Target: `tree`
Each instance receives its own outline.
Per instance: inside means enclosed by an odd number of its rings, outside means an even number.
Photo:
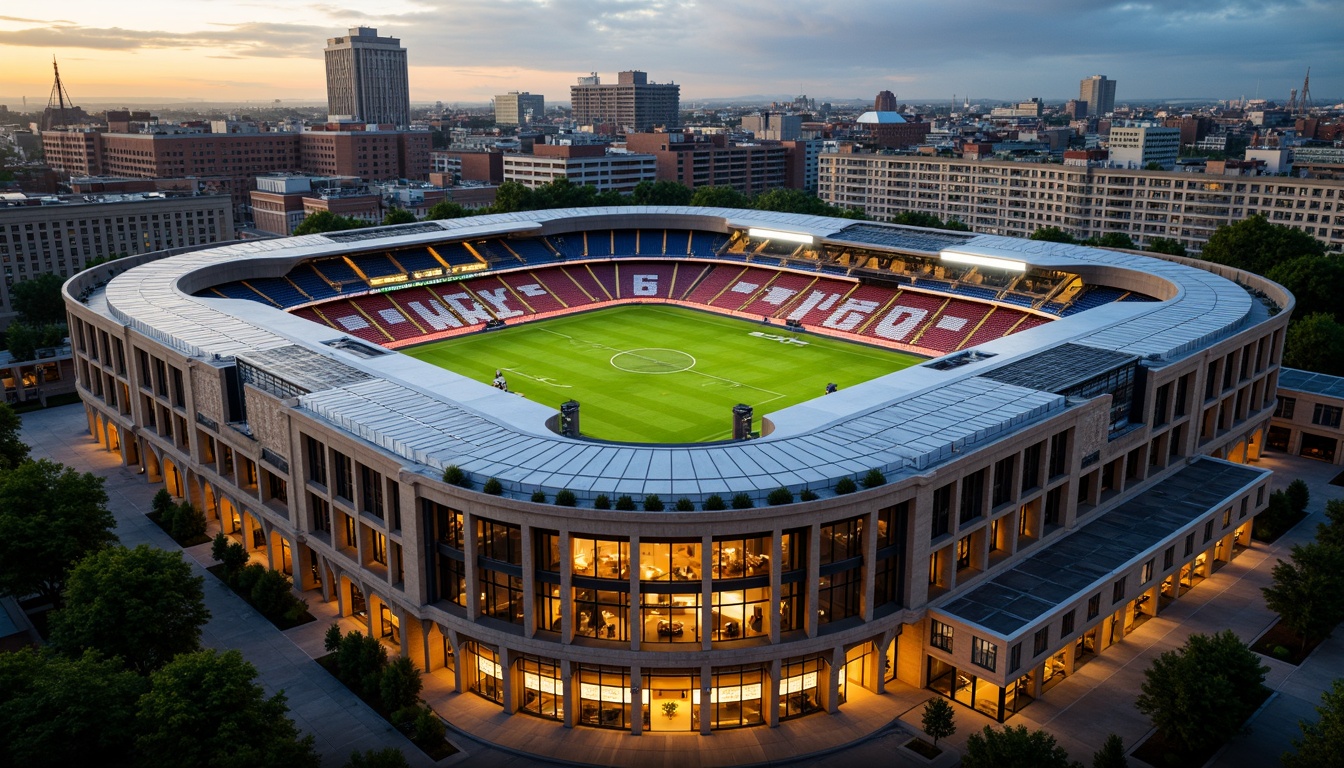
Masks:
[[[709,186],[695,189],[689,205],[703,207],[750,208],[750,202],[747,196],[730,186]]]
[[[1326,522],[1317,524],[1316,542],[1322,545],[1344,549],[1344,500],[1333,499],[1327,501],[1325,507]]]
[[[827,204],[814,195],[798,189],[778,188],[759,194],[751,203],[751,207],[760,210],[774,211],[790,213],[832,216],[845,212],[845,210]]]
[[[649,181],[645,180],[636,185],[632,192],[632,204],[637,205],[664,205],[685,206],[690,204],[693,193],[689,187],[674,181]]]
[[[1320,718],[1314,723],[1299,721],[1303,739],[1293,741],[1294,752],[1285,753],[1281,759],[1285,768],[1330,768],[1339,765],[1340,755],[1344,753],[1344,680],[1338,679],[1332,682],[1331,688],[1322,693],[1322,705],[1315,708]]]
[[[354,218],[337,215],[329,211],[316,211],[303,219],[294,229],[293,235],[300,235],[317,234],[361,228],[366,226],[364,222]]]
[[[932,228],[939,228],[943,227],[943,222],[936,215],[924,212],[912,211],[903,211],[892,217],[892,222],[900,225],[913,226]]]
[[[1091,243],[1096,246],[1107,248],[1136,249],[1136,247],[1129,235],[1121,232],[1109,232],[1098,238],[1094,238]]]
[[[30,279],[17,281],[10,290],[12,309],[18,313],[19,320],[28,325],[64,325],[66,321],[66,311],[60,288],[66,280],[58,274],[49,272],[40,274]]]
[[[1151,252],[1179,256],[1183,257],[1187,255],[1186,247],[1179,241],[1171,238],[1156,237],[1149,240],[1144,250]]]
[[[1185,753],[1182,757],[1188,761],[1207,754],[1235,733],[1263,699],[1265,667],[1261,666],[1257,657],[1230,629],[1214,635],[1193,634],[1181,648],[1161,654],[1147,670],[1136,705],[1171,744]]]
[[[1283,363],[1288,366],[1330,375],[1344,376],[1344,326],[1330,314],[1322,312],[1309,315],[1293,322],[1288,328]]]
[[[1342,318],[1338,308],[1339,297],[1344,295],[1344,260],[1335,255],[1322,257],[1310,255],[1290,259],[1271,267],[1264,276],[1282,285],[1292,293],[1295,299],[1294,316],[1301,319],[1316,312],[1328,313],[1338,321]]]
[[[397,656],[382,671],[379,686],[380,699],[384,712],[391,713],[416,704],[423,685],[420,671],[408,656]]]
[[[238,572],[246,565],[249,558],[244,547],[240,543],[232,542],[224,533],[218,532],[212,542],[212,558],[224,566],[226,581],[231,583]]]
[[[377,702],[381,695],[382,672],[388,663],[386,649],[375,637],[351,630],[342,640],[340,646],[336,652],[336,662],[339,679],[349,688],[366,701]]]
[[[1298,478],[1291,481],[1285,490],[1288,499],[1292,509],[1295,514],[1299,514],[1304,513],[1309,503],[1310,497],[1309,488],[1303,479]]]
[[[961,763],[962,768],[1083,768],[1081,763],[1069,760],[1067,752],[1058,745],[1054,737],[1039,729],[1030,732],[1025,726],[1006,726],[1000,731],[986,725],[980,734],[971,734],[967,741],[966,750]]]
[[[1301,256],[1323,256],[1326,250],[1320,241],[1302,231],[1270,222],[1262,215],[1255,215],[1234,223],[1219,227],[1204,246],[1200,255],[1202,259],[1264,275],[1276,266]]]
[[[103,658],[93,650],[71,659],[56,653],[24,649],[11,653],[0,653],[0,765],[62,768],[75,765],[126,765],[134,740],[134,724],[137,700],[148,688],[147,680],[123,667],[120,662]]]
[[[55,462],[41,460],[26,462],[11,470],[0,473],[0,593],[20,597],[35,594],[59,606],[68,569],[78,560],[115,542],[115,520],[106,507],[108,499],[102,478],[89,473],[81,473]]]
[[[532,190],[516,181],[505,181],[496,190],[495,201],[490,209],[492,213],[503,213],[533,210],[534,206]]]
[[[1030,236],[1030,240],[1064,243],[1072,243],[1077,242],[1072,235],[1057,227],[1048,226],[1036,229]]]
[[[21,419],[9,404],[0,402],[0,472],[16,467],[27,459],[29,454],[29,447],[20,439]]]
[[[133,549],[118,546],[95,553],[81,561],[70,571],[64,606],[52,616],[51,645],[72,656],[92,647],[109,657],[121,657],[129,667],[144,675],[159,668],[178,654],[192,652],[200,648],[201,628],[211,616],[204,604],[203,577],[195,576],[180,551],[169,552],[142,544]]]
[[[921,720],[923,732],[931,738],[935,747],[939,739],[952,736],[956,730],[954,709],[946,700],[940,697],[936,697],[929,700],[924,707]]]
[[[426,216],[426,220],[440,220],[453,219],[465,217],[472,215],[468,210],[459,204],[445,199],[436,203],[428,209]]]
[[[1267,606],[1279,615],[1286,626],[1301,638],[1303,652],[1309,643],[1323,639],[1344,616],[1344,550],[1319,543],[1309,543],[1292,547],[1290,563],[1279,559],[1273,568],[1271,585],[1262,589]]]
[[[266,699],[261,687],[255,683],[256,669],[235,650],[220,653],[212,649],[181,655],[152,675],[149,690],[139,701],[136,747],[140,766],[189,765],[205,768],[318,768],[321,758],[314,752],[312,735],[301,738],[295,725],[287,716],[288,709],[283,692]]]
[[[1107,737],[1100,750],[1094,753],[1092,764],[1092,768],[1128,768],[1128,763],[1122,739],[1119,735],[1112,733]]]
[[[415,215],[406,209],[394,206],[388,210],[383,219],[382,226],[414,223],[417,221]]]

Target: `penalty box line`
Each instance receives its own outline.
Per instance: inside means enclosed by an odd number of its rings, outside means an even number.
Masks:
[[[763,405],[785,397],[785,394],[752,385],[723,377],[712,375],[692,368],[683,371],[736,386],[755,390],[762,393],[774,396],[757,404]],[[540,328],[544,332],[559,336],[573,342],[584,344],[591,348],[600,349],[619,354],[634,351],[632,350],[623,350],[603,344],[584,340],[548,329]]]

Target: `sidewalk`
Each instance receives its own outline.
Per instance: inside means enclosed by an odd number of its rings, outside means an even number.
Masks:
[[[328,768],[343,766],[352,751],[394,747],[400,749],[414,768],[436,765],[413,744],[320,667],[309,656],[211,574],[206,573],[198,558],[188,557],[196,574],[204,577],[205,603],[212,617],[203,629],[202,642],[207,648],[238,649],[258,670],[258,680],[268,695],[283,691],[288,698],[289,714],[302,731],[315,736],[315,746]],[[82,406],[72,405],[24,414],[21,438],[32,447],[32,459],[47,458],[105,478],[110,507],[117,521],[116,533],[124,546],[134,547],[142,543],[172,551],[181,551],[174,541],[144,515],[161,484],[149,484],[143,476],[121,466],[117,454],[105,451],[89,436]],[[203,545],[207,561],[209,545]]]

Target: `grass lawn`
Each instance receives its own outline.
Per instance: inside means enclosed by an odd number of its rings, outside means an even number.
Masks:
[[[739,402],[754,406],[757,430],[760,416],[822,395],[828,382],[844,388],[919,363],[917,356],[812,335],[787,332],[782,328],[665,305],[627,305],[465,336],[406,349],[403,353],[489,384],[500,369],[512,391],[554,408],[571,398],[580,402],[582,434],[599,439],[634,442],[685,443],[725,439],[731,437],[731,408]]]

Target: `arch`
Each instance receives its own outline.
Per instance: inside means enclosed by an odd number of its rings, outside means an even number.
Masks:
[[[162,457],[163,480],[169,493],[175,498],[182,498],[186,495],[186,491],[183,481],[183,477],[174,460],[169,456]]]
[[[145,473],[149,482],[154,483],[163,482],[163,474],[158,454],[152,445],[145,441],[142,446],[145,459]]]
[[[122,447],[121,433],[119,427],[109,419],[106,424],[106,446],[109,451],[120,451]]]
[[[271,528],[268,537],[269,550],[271,554],[271,566],[288,576],[293,577],[294,573],[293,552],[289,540],[277,529]]]

